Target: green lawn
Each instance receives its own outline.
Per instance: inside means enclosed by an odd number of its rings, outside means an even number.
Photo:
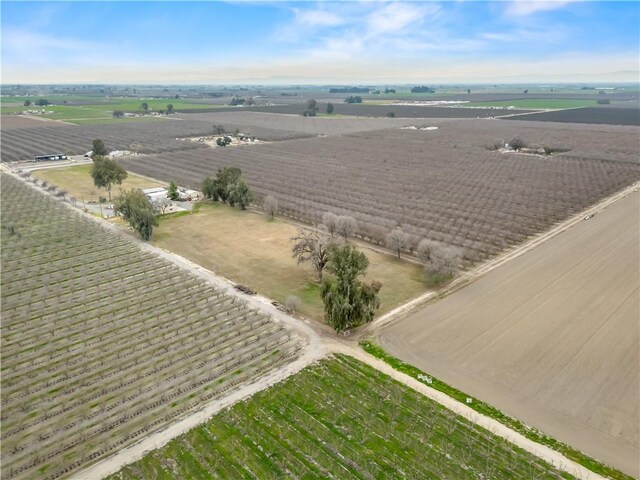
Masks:
[[[135,479],[290,478],[388,479],[393,478],[427,479],[446,478],[461,480],[483,478],[500,479],[529,478],[546,479],[573,478],[485,430],[452,413],[422,395],[351,357],[340,355],[307,368],[297,375],[222,412],[203,424],[107,478],[111,480]]]

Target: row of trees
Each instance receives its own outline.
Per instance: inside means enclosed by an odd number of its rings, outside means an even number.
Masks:
[[[175,113],[173,104],[166,104],[166,111],[162,109],[158,111],[161,114],[171,114]],[[142,113],[148,113],[150,108],[149,104],[146,102],[141,102],[139,109]],[[121,116],[124,116],[124,112],[118,110],[113,112],[113,116],[117,118],[122,114]]]
[[[454,275],[463,259],[463,252],[460,248],[448,245],[429,239],[422,239],[416,245],[416,240],[415,236],[406,234],[401,228],[395,228],[386,235],[385,240],[386,246],[396,254],[398,258],[401,258],[401,252],[408,250],[415,251],[416,256],[423,262],[426,274],[431,283],[440,284],[449,279]]]
[[[303,110],[302,115],[305,116],[316,116],[319,109],[316,99],[309,99],[306,104],[306,108]],[[330,115],[334,113],[334,107],[333,103],[329,102],[326,106],[326,113]]]
[[[202,190],[204,197],[234,206],[238,206],[244,211],[253,199],[253,195],[245,181],[239,168],[233,167],[226,167],[217,171],[216,178],[206,177],[203,181],[202,186]]]
[[[51,104],[50,100],[44,99],[39,99],[34,102],[33,101],[33,105],[38,106],[47,106]],[[28,99],[24,101],[24,106],[28,107],[32,105],[32,102]]]

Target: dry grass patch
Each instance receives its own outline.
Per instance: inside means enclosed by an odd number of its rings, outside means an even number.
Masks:
[[[193,214],[163,219],[153,235],[153,244],[179,254],[213,271],[238,283],[248,286],[273,299],[282,302],[290,295],[297,295],[303,301],[299,313],[317,319],[323,318],[323,307],[312,269],[307,265],[297,265],[291,254],[291,238],[297,234],[297,227],[278,219],[270,221],[263,215],[235,209],[222,205],[208,203],[200,205]],[[370,262],[367,280],[378,280],[382,282],[380,315],[426,291],[420,266],[375,251],[362,246]]]
[[[55,168],[36,170],[31,173],[36,177],[55,185],[61,189],[68,191],[71,196],[87,201],[97,201],[100,196],[104,197],[108,197],[107,189],[95,187],[90,173],[91,165],[87,164],[61,168]],[[112,188],[112,197],[117,196],[120,189],[145,188],[166,186],[166,183],[151,180],[129,172],[127,179],[123,182],[121,186],[115,185]]]

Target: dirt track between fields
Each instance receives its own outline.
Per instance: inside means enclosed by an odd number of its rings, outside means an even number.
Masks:
[[[639,195],[634,192],[596,214],[593,218],[576,222],[565,232],[543,243],[538,242],[515,259],[507,257],[492,267],[491,272],[459,291],[382,329],[377,339],[386,350],[404,360],[577,448],[636,477],[640,476],[639,464],[640,332],[639,278],[640,232],[638,209]]]

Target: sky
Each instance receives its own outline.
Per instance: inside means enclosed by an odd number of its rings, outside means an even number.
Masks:
[[[13,2],[1,1],[1,80],[3,84],[90,83],[228,84],[473,83],[578,82],[638,82],[640,66],[640,1],[612,2],[563,0],[547,1],[485,1],[337,2],[210,1],[206,2]]]

